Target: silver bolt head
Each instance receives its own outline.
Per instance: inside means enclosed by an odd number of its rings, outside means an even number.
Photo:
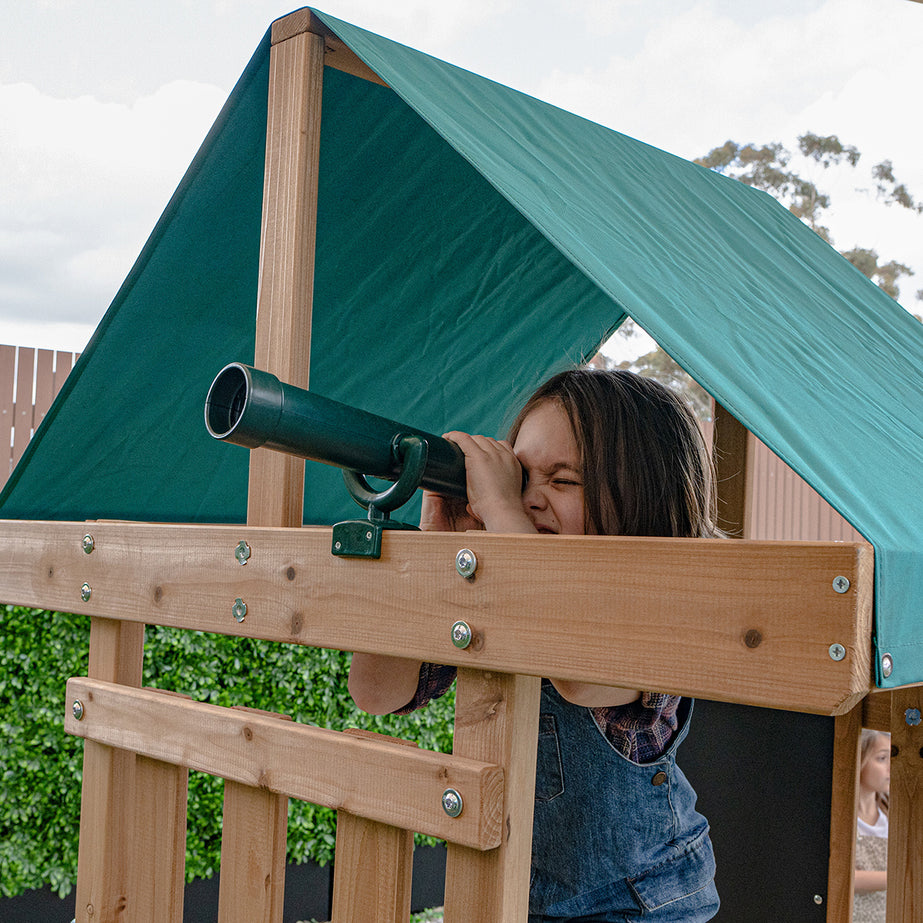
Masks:
[[[831,659],[838,662],[843,660],[847,654],[846,649],[842,644],[834,643],[828,647],[828,652]]]
[[[251,549],[247,541],[241,540],[237,546],[234,553],[236,559],[240,565],[245,565],[251,556]]]
[[[84,706],[80,699],[74,699],[72,706],[72,713],[74,718],[79,721],[83,719],[84,715]]]
[[[89,601],[92,594],[92,590],[88,583],[84,583],[80,589],[80,593],[81,599],[85,602]]]
[[[446,814],[451,817],[457,817],[462,813],[463,807],[463,800],[461,794],[456,790],[450,788],[445,791],[442,796],[442,805]]]
[[[468,647],[472,640],[472,632],[470,627],[464,620],[459,620],[452,625],[451,632],[451,637],[453,645],[460,649],[464,649]]]
[[[913,707],[905,709],[905,720],[908,725],[914,727],[920,725],[921,721],[921,713],[920,709]]]
[[[466,548],[461,550],[456,554],[455,564],[457,572],[463,577],[468,578],[473,576],[477,568],[477,559],[473,551]]]
[[[243,622],[247,613],[247,604],[240,598],[236,598],[232,609],[232,613],[237,622]]]
[[[836,577],[835,577],[832,583],[833,588],[837,593],[844,594],[848,591],[851,585],[849,579],[841,575]]]
[[[893,659],[891,653],[884,653],[881,657],[881,663],[882,675],[887,678],[893,673]]]
[[[815,904],[819,905],[823,904],[823,899],[822,895],[819,894],[815,894],[813,899]]]
[[[83,549],[86,554],[91,554],[95,547],[95,542],[93,536],[88,533],[82,538],[82,545]]]

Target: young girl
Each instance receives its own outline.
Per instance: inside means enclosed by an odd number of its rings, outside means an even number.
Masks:
[[[884,923],[886,914],[888,810],[888,800],[890,776],[890,736],[876,731],[864,729],[860,739],[860,773],[857,800],[858,820],[853,921],[857,923]]]
[[[675,762],[675,752],[688,730],[693,702],[676,696],[551,678],[542,682],[530,892],[530,923],[573,921],[609,923],[641,919],[655,923],[697,923],[711,919],[718,910],[713,854],[705,818],[695,811],[696,795]],[[425,494],[421,528],[448,531],[475,529],[503,532],[703,537],[715,535],[712,466],[697,423],[685,404],[660,384],[628,372],[579,369],[555,375],[530,397],[514,422],[507,441],[458,432],[446,434],[466,455],[468,502]],[[352,661],[348,688],[359,707],[372,713],[409,712],[447,691],[456,674],[453,668],[357,652]]]

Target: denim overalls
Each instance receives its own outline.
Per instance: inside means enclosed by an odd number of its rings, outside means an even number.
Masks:
[[[713,881],[715,865],[706,819],[695,810],[696,794],[675,762],[675,752],[688,731],[692,702],[683,698],[678,712],[679,730],[665,753],[656,761],[642,765],[633,763],[612,747],[596,724],[589,709],[567,703],[547,680],[542,681],[530,896],[530,923],[575,919],[608,923],[639,920],[661,923],[702,923],[717,914],[718,898]]]

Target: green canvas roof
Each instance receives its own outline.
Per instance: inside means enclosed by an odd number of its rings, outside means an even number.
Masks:
[[[637,141],[319,12],[319,18],[390,86],[386,87],[325,68],[310,387],[320,393],[434,432],[455,428],[500,432],[517,400],[550,371],[588,356],[627,315],[632,316],[714,396],[809,483],[874,545],[876,553],[876,643],[895,663],[883,686],[923,681],[923,634],[918,615],[923,584],[923,327],[771,197]],[[214,442],[202,425],[203,400],[213,376],[228,362],[253,360],[269,57],[267,33],[0,499],[5,518],[237,522],[246,520],[247,450]],[[356,514],[337,470],[308,463],[304,521],[325,524]]]

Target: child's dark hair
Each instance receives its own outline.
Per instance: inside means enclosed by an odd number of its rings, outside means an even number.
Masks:
[[[642,536],[717,537],[714,467],[697,420],[682,399],[660,383],[627,371],[579,368],[561,372],[547,381],[531,396],[514,421],[508,438],[513,443],[527,414],[544,401],[556,401],[567,413],[581,454],[587,533]]]

